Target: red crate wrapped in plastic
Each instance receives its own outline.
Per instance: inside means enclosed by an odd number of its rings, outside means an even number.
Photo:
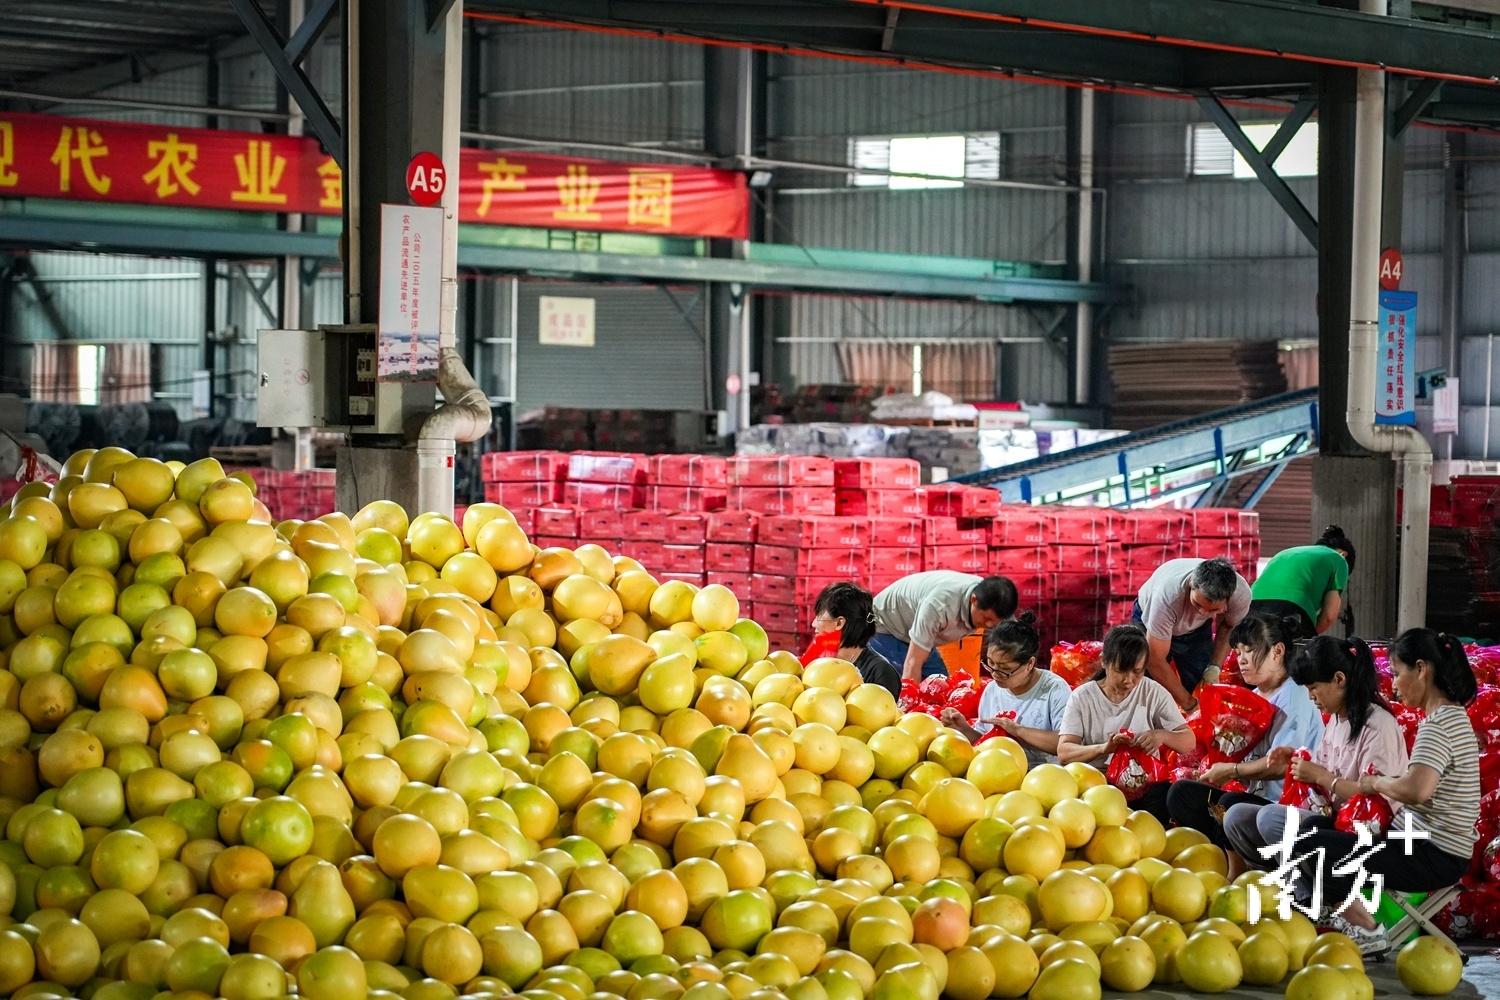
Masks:
[[[942,516],[930,516],[923,521],[923,544],[927,546],[952,545],[976,546],[982,548],[988,548],[988,524],[983,521]]]
[[[638,561],[650,572],[659,568],[662,560],[662,543],[656,541],[642,540],[622,540],[620,544],[620,554]]]
[[[991,549],[989,555],[989,573],[1010,577],[1042,574],[1051,571],[1051,555],[1038,547],[1031,548],[1015,548]]]
[[[754,550],[754,572],[759,573],[788,576],[829,576],[850,579],[861,579],[867,571],[866,552],[861,549],[810,549],[781,546],[768,546],[758,542]]]
[[[868,572],[871,576],[892,576],[899,578],[923,571],[923,555],[920,548],[870,548],[868,552],[867,562]]]
[[[634,485],[646,483],[648,463],[647,456],[629,453],[593,452],[575,452],[568,456],[567,477],[569,481],[608,484]]]
[[[1239,532],[1239,510],[1216,508],[1197,508],[1191,511],[1192,533],[1197,538],[1213,537],[1218,538],[1228,538],[1237,536]]]
[[[1223,558],[1234,562],[1235,547],[1232,539],[1215,537],[1204,537],[1194,540],[1191,550],[1193,558],[1206,559]]]
[[[812,610],[802,605],[780,604],[755,600],[756,608],[760,623],[768,631],[788,632],[798,634],[811,631]]]
[[[726,485],[733,487],[832,487],[834,483],[834,468],[832,459],[818,456],[734,456],[728,459],[726,467]]]
[[[536,534],[572,536],[577,537],[579,529],[579,517],[577,509],[567,506],[559,506],[547,505],[534,508],[532,512],[533,526]]]
[[[669,514],[665,519],[663,541],[672,544],[703,544],[706,539],[706,522],[703,514],[693,513],[683,513],[679,514]]]
[[[982,543],[969,544],[924,546],[922,550],[922,565],[925,570],[949,570],[977,575],[986,575],[989,563],[989,551]]]
[[[1164,510],[1123,511],[1120,518],[1111,522],[1112,536],[1124,546],[1165,546],[1172,543],[1180,533],[1174,526],[1183,519],[1179,512]]]
[[[754,546],[741,543],[713,543],[706,543],[704,564],[709,571],[728,572],[748,574],[752,572]]]
[[[824,587],[837,582],[842,582],[844,578],[828,576],[811,576],[793,577],[756,573],[751,576],[750,597],[756,601],[787,605],[810,606]]]
[[[1109,541],[1110,529],[1110,513],[1107,509],[1082,507],[1053,507],[1046,510],[1052,521],[1052,538],[1054,542],[1077,546],[1087,545],[1101,546]]]
[[[705,568],[705,548],[701,546],[687,546],[663,545],[660,564],[664,574],[702,574]]]
[[[579,546],[579,538],[567,536],[551,536],[538,534],[530,540],[540,549],[561,547],[571,550]]]
[[[1057,572],[1049,575],[1051,595],[1057,600],[1094,599],[1108,596],[1108,579],[1089,572]]]
[[[1160,757],[1133,746],[1128,746],[1116,751],[1110,756],[1106,770],[1106,781],[1122,791],[1128,801],[1137,801],[1151,785],[1170,779],[1170,769]],[[1133,740],[1134,734],[1129,730],[1122,730],[1121,735]]]
[[[1117,558],[1112,565],[1112,569],[1152,572],[1173,557],[1169,549],[1165,544],[1154,544],[1150,545],[1126,545],[1116,550]]]
[[[962,484],[944,483],[922,488],[926,503],[927,513],[933,516],[967,518],[993,518],[1000,510],[1000,493],[992,488],[967,486]]]
[[[737,510],[727,510],[707,513],[705,517],[705,538],[709,541],[751,543],[756,541],[760,515],[753,511]]]
[[[1055,544],[1041,548],[1042,552],[1050,558],[1050,571],[1064,573],[1088,573],[1108,578],[1111,570],[1110,561],[1110,548],[1106,545]]]
[[[899,489],[913,489],[920,485],[920,464],[912,459],[868,457],[834,459],[834,484],[842,488],[894,490]]]
[[[624,514],[618,510],[586,510],[580,512],[578,520],[578,536],[586,542],[593,542],[597,539],[618,539],[623,537]]]
[[[1041,508],[1017,505],[1002,505],[990,523],[990,544],[992,548],[1028,548],[1050,543],[1053,537],[1052,520],[1047,511]]]
[[[865,548],[870,542],[866,522],[860,518],[819,516],[795,517],[774,515],[762,518],[758,526],[757,541],[762,544],[810,548],[831,547]]]
[[[621,518],[621,537],[628,540],[661,541],[665,535],[667,515],[663,512],[643,509],[624,512]]]
[[[835,515],[833,490],[819,487],[753,487],[731,486],[727,492],[726,503],[729,508],[751,510],[768,515]]]
[[[1103,642],[1092,640],[1077,643],[1065,642],[1058,643],[1051,649],[1050,669],[1074,688],[1093,678],[1099,667],[1102,656]]]
[[[490,452],[481,456],[481,478],[487,482],[518,481],[554,481],[563,477],[570,461],[566,454],[554,451],[524,451],[520,452]]]
[[[857,489],[837,488],[835,492],[835,510],[841,516],[900,517],[923,517],[926,512],[925,504],[920,494],[911,489]]]
[[[1274,720],[1276,708],[1268,700],[1249,688],[1221,683],[1201,685],[1198,690],[1199,708],[1189,722],[1207,763],[1242,762],[1253,748],[1264,738]]]
[[[653,509],[671,512],[709,512],[723,510],[726,505],[726,492],[724,488],[705,488],[651,485],[638,488],[643,496],[643,506]]]
[[[549,480],[541,482],[527,483],[484,483],[484,498],[486,503],[496,503],[504,507],[539,507],[562,499],[562,486]]]
[[[922,520],[913,518],[889,518],[877,517],[866,520],[870,548],[918,548],[922,545],[923,533]]]
[[[723,489],[726,485],[726,459],[720,456],[713,456],[693,454],[681,455],[673,454],[650,456],[648,476],[653,485]]]
[[[641,507],[641,489],[630,485],[570,481],[564,484],[562,498],[564,502],[586,510],[626,510]]]

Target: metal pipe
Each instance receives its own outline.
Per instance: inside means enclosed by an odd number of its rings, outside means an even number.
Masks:
[[[1092,281],[1095,240],[1094,222],[1095,204],[1089,193],[1093,186],[1096,127],[1096,93],[1091,89],[1084,89],[1079,95],[1078,179],[1080,191],[1077,209],[1078,224],[1076,249],[1078,282]],[[1074,363],[1075,401],[1079,404],[1089,404],[1092,398],[1094,346],[1093,311],[1090,303],[1078,302],[1075,313]]]
[[[1076,193],[1083,190],[1080,186],[1009,180],[959,177],[948,175],[941,175],[858,168],[848,164],[826,164],[757,157],[748,157],[745,164],[747,168],[765,167],[804,170],[811,172],[854,174],[882,177],[905,177],[953,182],[968,186],[1049,192],[1054,193]]]
[[[1377,353],[1380,237],[1385,131],[1385,83],[1382,71],[1360,69],[1357,74],[1355,146],[1353,188],[1353,222],[1348,395],[1345,418],[1354,441],[1369,451],[1392,455],[1398,464],[1403,498],[1402,504],[1397,618],[1400,630],[1417,626],[1425,621],[1432,456],[1431,446],[1415,427],[1375,425],[1374,393]],[[1361,12],[1383,16],[1387,14],[1387,0],[1361,0]]]
[[[443,81],[443,122],[442,159],[447,171],[441,199],[443,216],[439,326],[440,359],[437,383],[445,401],[423,421],[417,440],[417,505],[421,511],[452,515],[454,508],[454,461],[457,442],[470,443],[483,437],[490,428],[492,417],[488,399],[466,366],[456,346],[458,296],[457,265],[458,241],[460,134],[463,46],[462,33],[463,17],[462,0],[457,0],[446,16]]]
[[[166,112],[190,115],[233,117],[270,121],[287,121],[293,117],[290,113],[273,110],[186,104],[158,101],[90,96],[69,96],[6,88],[0,88],[0,97],[70,106],[80,106]]]
[[[647,144],[619,144],[516,136],[474,131],[462,131],[461,138],[485,142],[549,148],[568,148],[652,155],[706,164],[716,162],[718,157],[705,153],[698,153],[660,148]]]

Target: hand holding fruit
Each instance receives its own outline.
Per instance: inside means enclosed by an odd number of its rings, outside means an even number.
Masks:
[[[1221,786],[1236,778],[1236,765],[1228,762],[1221,762],[1209,766],[1202,773],[1201,780],[1207,784]]]

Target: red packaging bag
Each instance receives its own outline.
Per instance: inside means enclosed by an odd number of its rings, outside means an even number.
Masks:
[[[1170,779],[1170,771],[1162,759],[1139,748],[1131,746],[1115,751],[1110,757],[1106,771],[1106,780],[1123,792],[1128,801],[1138,800],[1151,785]],[[1120,734],[1133,739],[1134,734],[1127,730],[1122,730]]]
[[[1389,828],[1393,817],[1393,810],[1384,796],[1378,795],[1356,794],[1340,806],[1335,818],[1335,828],[1344,832],[1355,833],[1355,823],[1363,823],[1373,834],[1378,835]],[[1367,769],[1366,774],[1376,774],[1373,765]]]
[[[811,643],[800,657],[800,661],[804,667],[816,659],[828,657],[837,657],[840,649],[841,632],[836,630],[815,634]]]
[[[834,459],[834,483],[840,488],[893,490],[898,489],[913,489],[920,484],[920,464],[912,459],[867,457]]]
[[[1500,748],[1500,688],[1485,683],[1479,689],[1474,699],[1468,706],[1468,713],[1476,736],[1482,749],[1493,749]]]
[[[1385,695],[1403,735],[1409,754],[1414,746],[1418,730],[1425,717],[1425,713],[1422,709],[1408,706],[1392,700],[1390,695],[1387,691]],[[1477,725],[1475,735],[1479,735]]]
[[[1265,736],[1274,720],[1275,707],[1261,695],[1246,687],[1218,683],[1201,685],[1198,690],[1199,706],[1194,722],[1190,722],[1206,761],[1240,763]]]
[[[1283,790],[1279,804],[1315,811],[1322,811],[1327,807],[1321,791],[1311,783],[1299,781],[1293,777],[1293,768],[1297,761],[1311,761],[1311,752],[1305,747],[1294,751],[1288,763],[1283,780]]]
[[[1103,643],[1093,640],[1078,643],[1060,642],[1051,649],[1050,669],[1074,688],[1091,679],[1097,671],[1102,654]]]
[[[968,673],[955,674],[947,696],[946,707],[955,708],[963,714],[964,718],[972,722],[977,718],[982,689]]]

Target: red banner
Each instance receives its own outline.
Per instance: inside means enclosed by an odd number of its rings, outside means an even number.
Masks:
[[[310,138],[122,123],[0,112],[0,197],[30,197],[336,216],[341,210],[342,176],[335,162]],[[744,175],[712,168],[638,164],[466,148],[460,162],[460,220],[468,223],[733,238],[748,236],[748,191]]]

